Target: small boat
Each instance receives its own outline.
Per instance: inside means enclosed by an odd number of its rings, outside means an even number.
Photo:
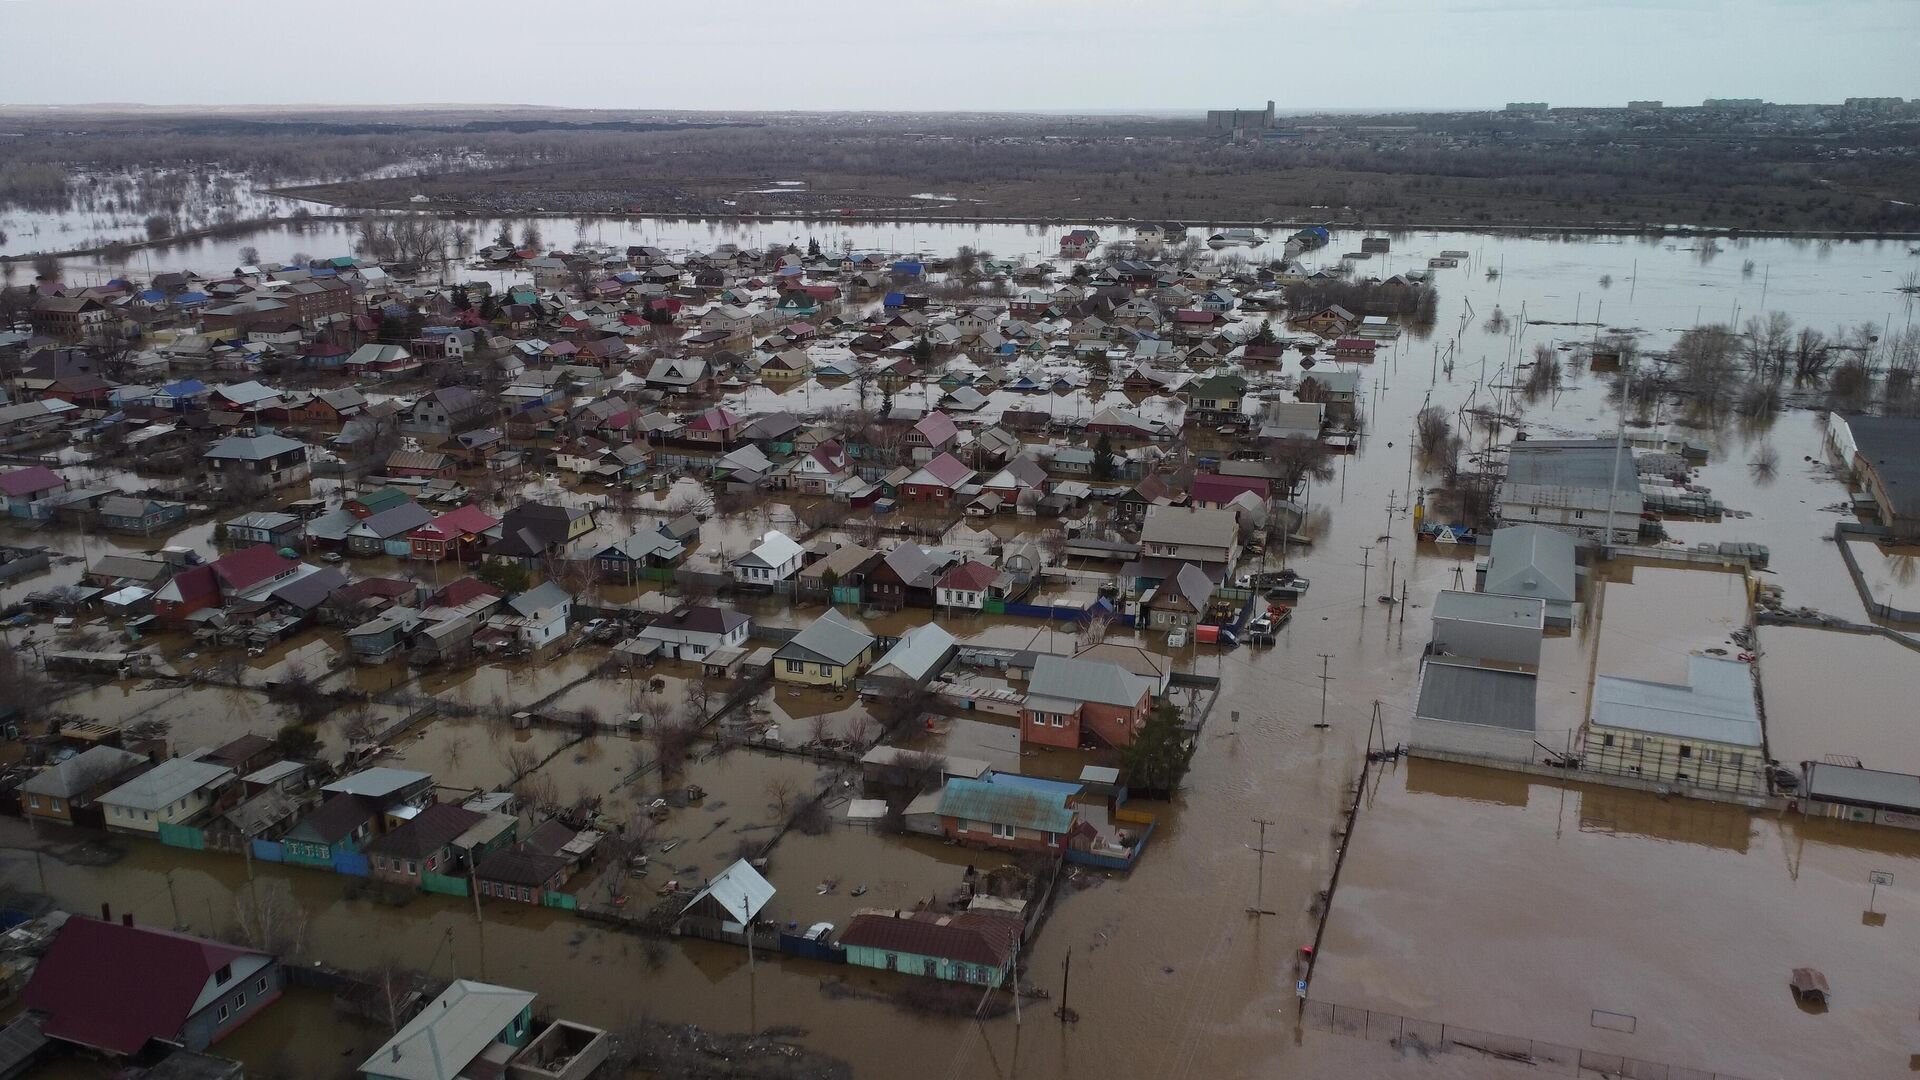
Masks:
[[[1817,969],[1803,967],[1793,969],[1790,985],[1795,999],[1803,1004],[1826,1004],[1830,991],[1828,982],[1824,974]]]

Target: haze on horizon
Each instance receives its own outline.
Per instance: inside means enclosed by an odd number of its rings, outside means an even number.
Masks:
[[[800,18],[793,3],[747,0],[708,10],[559,0],[533,7],[501,0],[437,3],[343,0],[320,7],[178,1],[157,12],[115,0],[0,0],[0,39],[11,46],[0,76],[0,104],[124,103],[171,106],[452,103],[501,103],[604,109],[755,111],[779,110],[1160,112],[1258,106],[1273,98],[1281,111],[1474,109],[1516,100],[1600,106],[1647,98],[1691,106],[1708,97],[1757,97],[1777,102],[1835,102],[1850,96],[1920,96],[1920,70],[1910,53],[1920,34],[1920,3],[1913,0],[1305,0],[952,0],[938,4],[812,0]]]

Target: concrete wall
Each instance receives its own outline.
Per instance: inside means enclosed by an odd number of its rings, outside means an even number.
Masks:
[[[1542,644],[1541,630],[1536,627],[1517,627],[1492,623],[1467,621],[1435,615],[1432,620],[1435,647],[1448,655],[1492,661],[1501,664],[1521,665],[1531,668],[1538,668]]]
[[[1543,754],[1535,743],[1532,733],[1487,725],[1471,724],[1417,717],[1411,720],[1409,745],[1415,748],[1493,758],[1520,763],[1534,763],[1543,760]]]

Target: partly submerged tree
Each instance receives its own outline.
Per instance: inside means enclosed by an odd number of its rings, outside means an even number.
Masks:
[[[1163,702],[1155,706],[1130,743],[1120,751],[1128,787],[1134,790],[1169,794],[1178,787],[1190,765],[1195,746],[1192,737],[1184,728],[1179,708],[1171,702]]]

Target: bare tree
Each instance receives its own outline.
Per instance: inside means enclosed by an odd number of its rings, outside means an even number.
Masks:
[[[307,914],[297,902],[291,889],[283,880],[261,879],[234,897],[236,934],[240,942],[252,948],[285,959],[299,955],[304,943],[307,927]]]
[[[1721,416],[1731,400],[1737,385],[1734,363],[1737,344],[1735,336],[1725,325],[1713,324],[1684,330],[1671,354],[1678,365],[1678,389],[1690,398],[1700,419],[1711,421]]]

